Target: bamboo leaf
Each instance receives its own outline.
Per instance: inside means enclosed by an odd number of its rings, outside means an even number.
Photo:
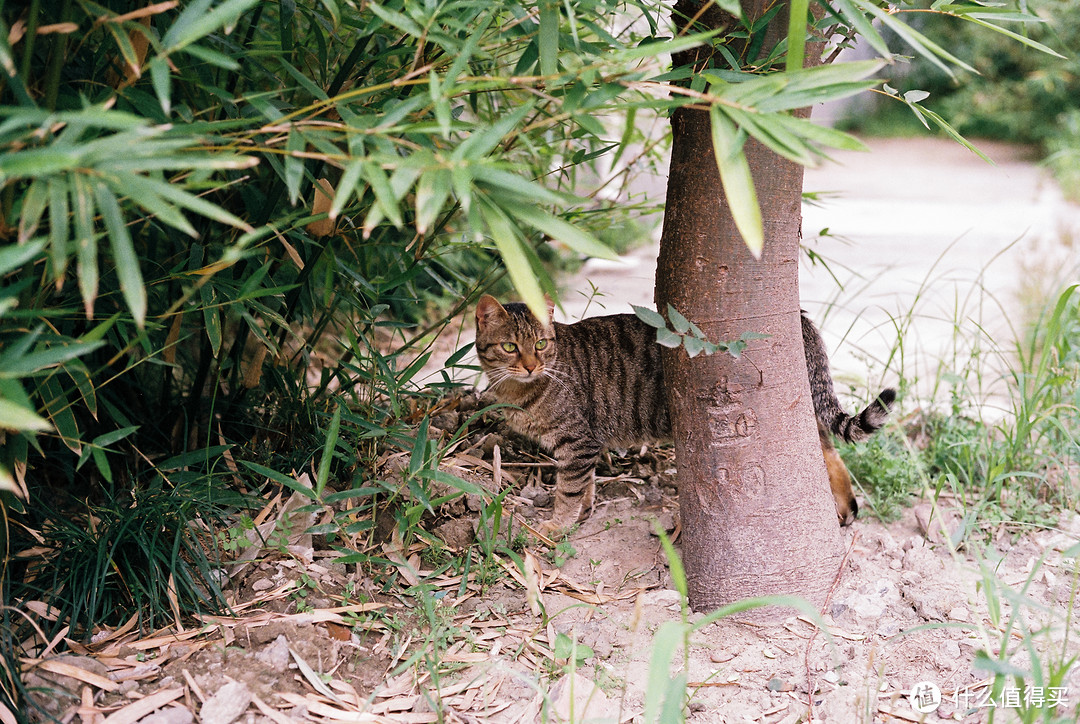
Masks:
[[[673,54],[705,44],[712,38],[722,32],[722,27],[706,32],[679,36],[669,40],[644,42],[635,47],[613,52],[613,58],[620,62],[624,62],[644,58],[652,58],[664,54]]]
[[[523,244],[516,231],[500,210],[481,197],[477,204],[492,239],[506,267],[514,287],[537,319],[546,319],[547,309],[543,293],[524,249]]]
[[[351,198],[354,192],[363,172],[363,162],[359,160],[351,161],[346,167],[334,195],[328,214],[329,220],[336,220],[347,203]],[[362,197],[363,191],[358,194],[358,199]]]
[[[942,60],[947,60],[958,67],[978,75],[977,70],[945,50],[938,45],[891,14],[886,12],[867,0],[853,0],[857,7],[864,9],[876,18],[886,27],[907,43],[911,48],[931,62],[952,78],[956,78],[952,68]]]
[[[725,195],[735,223],[749,250],[756,258],[760,257],[764,241],[762,217],[748,163],[742,148],[743,143],[734,124],[722,111],[720,107],[713,105],[710,109],[713,146]]]
[[[116,197],[105,183],[99,182],[95,188],[97,200],[110,241],[111,248],[122,293],[136,323],[139,328],[144,328],[147,308],[147,298],[138,258]]]
[[[557,62],[559,47],[559,30],[560,16],[558,3],[553,0],[540,0],[539,7],[539,25],[538,44],[541,75],[550,77],[557,73]]]
[[[0,154],[0,185],[15,179],[26,178],[38,178],[73,170],[81,161],[81,154],[72,150],[52,146]]]
[[[303,151],[306,147],[306,140],[298,129],[294,127],[289,130],[286,145],[286,153],[283,160],[284,168],[284,178],[288,192],[290,203],[295,206],[299,198],[300,187],[304,174],[304,160],[295,154]]]
[[[59,283],[62,279],[68,263],[69,225],[69,207],[68,203],[69,189],[66,179],[62,177],[54,177],[49,180],[49,210],[50,226],[49,235],[50,255],[53,276]]]
[[[314,490],[306,486],[294,479],[286,475],[267,467],[241,459],[239,462],[258,474],[264,476],[270,480],[297,492],[314,501],[319,499]]]
[[[777,124],[784,127],[794,134],[817,145],[844,150],[859,151],[869,151],[868,147],[860,140],[854,136],[831,127],[818,125],[807,119],[781,114],[774,119]]]
[[[19,220],[18,235],[18,244],[25,244],[35,233],[45,210],[49,198],[47,182],[44,178],[37,178],[31,184],[23,196],[22,208]]]
[[[216,3],[212,0],[196,0],[186,6],[180,15],[169,28],[162,40],[165,54],[181,49],[217,31],[223,27],[235,24],[241,14],[255,6],[261,0],[225,0]]]
[[[145,177],[132,173],[122,173],[108,175],[105,180],[115,193],[124,193],[139,206],[164,223],[193,238],[198,237],[198,232],[176,206],[163,199]]]
[[[11,245],[0,247],[0,277],[1,277],[31,261],[43,251],[47,242],[43,239],[38,239],[23,245]]]
[[[807,31],[807,21],[809,0],[790,0],[789,7],[789,20],[787,53],[785,69],[789,72],[803,69],[805,53],[805,46]]]
[[[813,166],[817,159],[814,149],[778,121],[780,114],[754,114],[731,109],[727,116],[743,131],[767,146],[776,153],[800,165]]]
[[[79,429],[67,397],[55,376],[51,376],[44,379],[39,386],[39,394],[49,418],[59,434],[64,445],[77,454],[82,454],[82,445]]]
[[[536,182],[504,169],[488,165],[474,167],[473,174],[476,180],[487,185],[489,189],[512,193],[532,203],[563,204],[581,203],[581,200],[571,194],[563,193],[550,189]]]
[[[89,369],[81,360],[69,360],[63,365],[63,369],[72,380],[76,386],[88,411],[96,418],[98,407],[95,387]],[[86,348],[87,353],[91,348]]]
[[[417,183],[415,200],[416,208],[416,227],[418,233],[425,234],[429,231],[441,211],[451,191],[451,183],[449,171],[444,168],[437,168],[424,172]]]
[[[504,138],[518,127],[534,106],[534,101],[527,101],[512,112],[504,116],[486,129],[475,131],[453,151],[452,158],[456,160],[478,160],[489,155]]]
[[[392,10],[377,2],[371,2],[366,7],[376,15],[387,23],[413,37],[420,38],[424,36],[424,30],[411,19],[402,13]]]
[[[989,29],[1006,36],[1022,44],[1045,53],[1062,59],[1066,59],[1066,57],[1047,46],[1032,39],[1002,27],[992,24],[970,14],[966,16],[968,20],[976,24]]]
[[[76,240],[75,244],[79,287],[83,302],[85,315],[89,319],[93,319],[93,309],[98,289],[97,244],[93,229],[94,207],[93,196],[88,183],[82,176],[77,175],[73,177],[72,194]]]
[[[949,136],[986,162],[992,165],[996,165],[993,160],[964,137],[957,131],[942,117],[938,114],[924,107],[914,103],[907,104],[914,110],[918,110],[919,114],[930,119]]]
[[[891,61],[893,56],[885,40],[862,11],[855,7],[852,0],[833,0],[842,17],[846,21],[854,28],[860,37],[866,39],[870,44],[884,59]]]
[[[317,498],[321,500],[323,492],[328,481],[330,466],[339,435],[341,416],[341,407],[339,403],[335,408],[327,433],[320,464],[318,469],[315,490]]]
[[[249,224],[218,206],[188,192],[176,185],[164,182],[151,177],[142,177],[143,182],[161,197],[181,207],[205,217],[225,224],[239,228],[250,233],[255,231]]]
[[[330,15],[333,22],[334,28],[338,27],[341,23],[340,9],[336,0],[319,0],[320,2]]]
[[[171,76],[168,61],[159,56],[150,60],[147,64],[152,86],[157,97],[163,113],[167,117],[171,115]]]
[[[53,426],[44,418],[38,415],[35,411],[22,406],[10,400],[0,397],[0,429],[16,431],[25,431],[40,432],[52,430]]]
[[[33,352],[23,352],[17,347],[6,350],[0,357],[0,379],[10,379],[32,375],[58,366],[69,360],[88,353],[104,345],[103,340],[94,342],[67,342],[54,344]]]
[[[588,256],[612,260],[618,259],[618,255],[589,233],[535,206],[512,202],[502,202],[501,206],[515,217],[560,241],[578,253]]]
[[[397,229],[401,229],[404,223],[399,206],[398,199],[385,172],[379,164],[369,161],[365,161],[361,165],[364,178],[371,187],[377,203],[372,206],[372,210],[379,209],[382,213]],[[365,232],[370,234],[370,229],[365,221]]]
[[[215,50],[196,44],[191,44],[183,48],[183,52],[195,57],[199,60],[227,71],[235,71],[240,69],[240,64],[231,57]]]

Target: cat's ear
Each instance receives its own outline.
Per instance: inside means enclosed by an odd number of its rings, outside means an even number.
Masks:
[[[503,307],[495,298],[490,295],[485,294],[479,299],[476,309],[476,319],[478,329],[482,330],[489,324],[498,319],[502,319],[506,317],[507,313]]]
[[[553,321],[553,315],[555,307],[555,303],[548,294],[544,293],[544,297],[548,313],[548,317],[546,323],[549,327]]]

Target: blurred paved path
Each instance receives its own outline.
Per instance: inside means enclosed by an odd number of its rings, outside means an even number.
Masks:
[[[807,171],[804,190],[820,194],[818,204],[804,204],[804,244],[829,262],[830,271],[805,259],[800,275],[802,304],[823,329],[837,378],[861,388],[896,382],[898,376],[919,380],[920,393],[929,394],[937,362],[968,351],[955,349],[954,324],[969,332],[981,325],[999,343],[1010,339],[1010,325],[1021,325],[1025,300],[1053,288],[1067,272],[1075,276],[1080,257],[1073,245],[1080,245],[1080,207],[1067,204],[1047,173],[1027,157],[1023,148],[984,142],[977,145],[997,163],[990,166],[958,144],[942,139],[869,139],[870,153],[836,152],[834,161]],[[568,283],[562,300],[569,320],[581,317],[591,281],[605,296],[588,308],[588,315],[630,311],[630,304],[652,306],[657,243],[630,253],[622,265],[592,260]],[[911,314],[912,322],[899,355],[888,360],[898,338],[894,321]],[[655,193],[664,194],[665,178],[651,180]]]

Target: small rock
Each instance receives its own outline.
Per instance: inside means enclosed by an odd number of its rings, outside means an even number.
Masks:
[[[200,710],[200,719],[203,724],[230,724],[237,719],[246,711],[252,700],[251,692],[243,682],[231,681],[219,689],[216,693],[204,702]]]
[[[943,564],[934,553],[928,548],[924,546],[912,548],[904,554],[902,569],[909,571],[917,571],[923,575],[932,575],[943,569]]]
[[[767,685],[768,690],[775,692],[783,692],[794,691],[795,688],[793,684],[778,677],[771,678]]]
[[[822,676],[823,680],[833,684],[839,683],[840,677],[838,673],[834,670],[830,670]]]
[[[459,518],[447,521],[435,528],[434,533],[451,548],[466,549],[475,539],[474,518]]]
[[[605,637],[597,637],[591,644],[595,657],[600,660],[608,659],[613,654],[613,645],[609,639]]]
[[[735,656],[735,655],[728,651],[722,650],[710,652],[710,660],[714,663],[725,663],[732,660]]]
[[[657,516],[657,521],[662,529],[669,534],[676,528],[676,517],[673,511],[669,510],[662,510]],[[650,534],[655,535],[655,529],[650,527]]]
[[[887,619],[880,622],[874,632],[879,636],[886,638],[892,637],[899,633],[902,627],[899,621],[891,619]]]
[[[567,675],[558,680],[551,688],[552,709],[559,721],[570,721],[573,714],[573,721],[617,721],[620,713],[619,703],[610,701],[605,693],[593,682],[576,672],[571,675]]]
[[[949,610],[948,615],[949,620],[964,622],[969,621],[969,613],[965,607],[958,606]]]
[[[255,658],[265,664],[271,669],[279,673],[283,673],[287,670],[291,658],[288,645],[288,641],[284,635],[279,635],[276,639],[255,654]]]
[[[941,647],[941,657],[944,663],[950,665],[958,662],[962,654],[961,647],[957,641],[949,640],[943,643]]]
[[[194,720],[194,715],[187,707],[181,706],[169,706],[145,717],[139,720],[138,724],[191,724]]]
[[[670,589],[661,589],[646,592],[642,596],[642,603],[647,606],[669,606],[679,607],[681,604],[681,596],[678,591]]]
[[[484,458],[488,459],[492,457],[493,451],[496,445],[505,446],[505,441],[501,436],[495,433],[491,433],[483,439],[480,448],[484,454]]]
[[[274,587],[274,583],[270,580],[266,578],[261,578],[254,581],[251,585],[253,591],[258,592],[269,590]]]
[[[961,519],[955,511],[945,510],[940,507],[935,510],[934,506],[929,503],[919,503],[914,508],[914,513],[918,527],[927,539],[933,543],[938,544],[944,543],[956,533],[960,527]]]
[[[872,584],[862,587],[859,592],[850,595],[839,603],[847,607],[847,611],[841,610],[840,614],[846,614],[849,619],[853,617],[858,621],[867,621],[876,622],[884,616],[900,599],[899,591],[891,581],[883,578]]]

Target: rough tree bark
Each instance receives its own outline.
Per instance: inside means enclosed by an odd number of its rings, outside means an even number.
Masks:
[[[683,557],[688,579],[690,603],[695,610],[709,610],[749,596],[799,594],[814,603],[822,602],[838,569],[842,553],[836,515],[819,446],[802,345],[798,277],[803,169],[750,139],[745,149],[763,214],[766,244],[761,259],[754,259],[738,233],[724,195],[712,147],[708,112],[684,107],[672,115],[673,143],[655,295],[659,311],[670,304],[699,326],[710,340],[734,340],[747,330],[770,335],[768,339],[751,342],[740,360],[723,353],[690,359],[683,349],[665,350],[664,365],[677,457]],[[743,3],[750,18],[762,12],[751,0]],[[683,12],[695,4],[682,0]]]

